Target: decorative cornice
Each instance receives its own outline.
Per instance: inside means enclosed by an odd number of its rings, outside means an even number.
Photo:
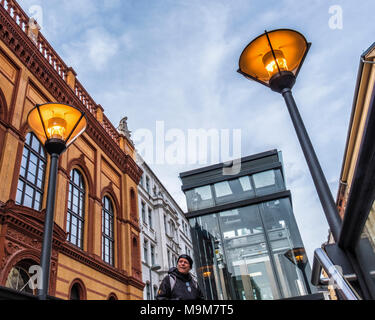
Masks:
[[[0,224],[8,224],[21,231],[26,233],[31,234],[41,239],[43,238],[44,226],[45,214],[45,210],[41,211],[36,211],[30,208],[25,207],[16,205],[13,200],[9,200],[6,204],[0,207]],[[54,224],[53,237],[53,243],[59,247],[65,240],[67,235],[64,230],[60,228],[57,224]]]
[[[142,171],[131,157],[125,153],[114,139],[97,120],[90,110],[86,108],[82,102],[72,89],[52,66],[32,41],[1,5],[0,7],[0,38],[25,66],[40,82],[58,102],[67,103],[75,106],[85,112],[88,120],[88,124],[86,132],[99,146],[116,165],[120,168],[123,173],[128,174],[138,185]]]
[[[66,234],[56,223],[54,226],[54,233],[53,242],[58,251],[81,263],[86,265],[97,271],[106,275],[124,284],[134,286],[139,289],[143,290],[144,284],[136,278],[129,276],[125,270],[119,270],[99,260],[69,243],[66,240]],[[9,200],[7,203],[0,206],[0,223],[11,225],[12,229],[19,230],[24,234],[30,234],[34,236],[40,241],[43,237],[44,211],[40,212],[29,208],[15,205],[14,201]],[[20,238],[16,235],[15,240],[34,248],[41,250],[41,242],[34,245],[27,243],[23,240],[25,237]]]
[[[117,220],[121,222],[122,223],[126,224],[130,224],[133,228],[135,231],[140,232],[141,232],[141,230],[138,224],[138,218],[137,221],[126,219],[118,218]]]

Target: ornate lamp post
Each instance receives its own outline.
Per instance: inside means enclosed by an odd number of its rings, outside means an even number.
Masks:
[[[335,240],[338,241],[342,222],[337,210],[336,206],[327,182],[299,112],[291,91],[296,81],[298,74],[311,45],[302,34],[296,31],[288,29],[280,29],[268,32],[267,31],[248,44],[241,55],[239,63],[239,72],[247,78],[258,82],[283,95],[311,174],[326,217],[332,233]]]
[[[30,127],[39,139],[44,145],[51,158],[48,188],[47,195],[46,212],[41,257],[42,279],[42,285],[38,295],[40,300],[46,300],[48,294],[50,270],[51,254],[53,233],[54,213],[56,193],[56,188],[59,156],[83,133],[87,125],[87,121],[84,113],[74,107],[65,104],[55,103],[47,103],[42,105],[38,105],[29,112],[28,119],[28,123]]]

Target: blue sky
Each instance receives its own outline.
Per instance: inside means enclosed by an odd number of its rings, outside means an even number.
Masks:
[[[18,0],[26,13],[38,16],[44,35],[67,64],[76,70],[79,80],[97,103],[102,105],[108,117],[116,127],[122,117],[127,116],[129,128],[134,132],[141,129],[155,131],[156,121],[164,121],[166,130],[178,129],[185,133],[190,129],[241,130],[243,156],[275,149],[283,151],[287,186],[292,192],[294,211],[299,228],[311,262],[313,251],[327,240],[328,227],[311,178],[282,97],[257,83],[248,81],[237,73],[239,56],[246,45],[266,29],[289,28],[301,31],[312,45],[293,92],[313,144],[335,199],[345,145],[360,55],[374,42],[373,5],[371,1],[335,1],[321,0],[309,1],[287,0],[272,1],[248,0],[105,0]],[[187,207],[178,176],[180,172],[196,168],[202,165],[150,165],[183,209]],[[334,20],[338,12],[331,9],[337,8],[342,11],[342,21]]]

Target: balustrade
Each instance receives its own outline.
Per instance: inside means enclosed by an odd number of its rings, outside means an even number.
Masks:
[[[68,67],[40,32],[38,32],[37,39],[35,44],[38,50],[62,79],[66,82],[67,78]],[[30,27],[30,19],[18,3],[14,0],[0,0],[0,4],[9,14],[9,15],[24,32],[27,33]],[[76,81],[74,93],[89,112],[95,116],[96,114],[96,103],[76,78]],[[102,126],[112,139],[118,144],[120,136],[116,129],[108,119],[104,117],[101,123]]]

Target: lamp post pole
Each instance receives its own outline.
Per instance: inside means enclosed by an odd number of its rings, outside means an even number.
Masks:
[[[40,265],[42,270],[41,285],[38,289],[38,296],[39,300],[47,300],[50,278],[50,273],[51,255],[53,243],[53,237],[54,217],[59,157],[84,131],[87,125],[87,121],[85,117],[85,113],[72,106],[60,103],[47,103],[42,105],[38,105],[30,111],[27,120],[30,127],[39,139],[44,145],[47,152],[51,157],[47,196],[43,238],[41,253]]]
[[[41,287],[39,293],[39,300],[46,300],[48,292],[49,284],[50,269],[51,257],[52,245],[53,233],[54,215],[56,192],[57,177],[59,154],[55,153],[51,153],[51,163],[49,177],[47,197],[45,220],[44,228],[43,241],[41,255],[42,280]]]
[[[284,88],[281,92],[284,98],[297,135],[302,149],[311,174],[320,200],[333,236],[335,240],[339,240],[340,231],[342,222],[338,214],[334,200],[326,179],[320,165],[312,144],[305,127],[290,88]]]
[[[252,41],[244,50],[240,58],[238,72],[248,78],[256,81],[283,95],[287,106],[313,180],[328,223],[335,241],[339,240],[340,233],[342,222],[337,210],[333,197],[301,117],[291,91],[296,82],[297,76],[311,45],[307,41],[303,35],[296,31],[289,29],[280,29],[265,33]]]
[[[150,295],[152,301],[153,299],[153,294],[152,279],[152,267],[150,267]]]

